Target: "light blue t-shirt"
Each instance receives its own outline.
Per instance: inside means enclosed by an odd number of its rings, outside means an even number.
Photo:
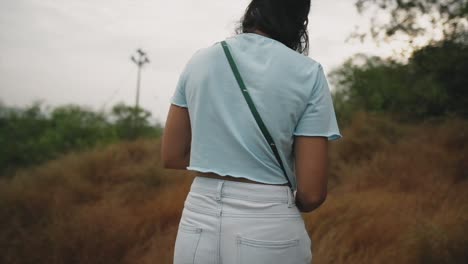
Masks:
[[[171,103],[188,109],[192,132],[189,170],[204,172],[212,172],[225,176],[242,177],[260,182],[274,184],[283,184],[287,181],[271,149],[256,122],[243,96],[219,42],[211,46],[200,49],[191,57],[181,74],[175,91],[171,99]],[[242,33],[226,39],[233,57],[253,101],[260,115],[276,144],[285,168],[295,190],[296,188],[293,145],[294,136],[322,136],[332,140],[341,138],[327,79],[320,63],[289,48],[279,41],[254,33]]]

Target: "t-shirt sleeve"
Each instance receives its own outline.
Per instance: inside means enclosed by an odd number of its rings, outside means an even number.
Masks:
[[[305,109],[296,126],[293,134],[297,136],[321,136],[326,137],[330,140],[336,140],[342,138],[338,125],[336,117],[329,85],[322,66],[319,63],[316,81],[315,81],[311,94]]]
[[[182,72],[179,77],[175,90],[170,100],[171,103],[179,106],[188,108],[186,96],[185,90],[186,92],[186,83],[187,67],[186,65],[184,69]]]

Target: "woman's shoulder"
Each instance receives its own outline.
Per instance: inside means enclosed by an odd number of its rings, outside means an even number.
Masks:
[[[322,67],[320,62],[313,58],[300,53],[276,41],[271,41],[272,45],[267,45],[270,50],[261,56],[273,56],[281,60],[281,67],[290,70],[296,70],[301,73],[312,74],[316,73]],[[207,46],[196,49],[190,58],[187,64],[196,67],[208,64],[216,64],[216,62],[224,58],[224,54],[221,45],[222,40],[218,40]],[[232,44],[231,48],[236,50],[236,47],[241,45],[239,39],[235,36],[224,39],[227,42]],[[257,53],[251,56],[259,56],[257,51]],[[241,48],[241,50],[246,51],[246,50]]]
[[[208,61],[216,58],[220,56],[219,55],[220,50],[216,47],[219,42],[215,42],[215,43],[209,46],[202,47],[195,50],[190,57],[187,63],[187,65],[195,65],[200,63],[204,63],[208,62]]]
[[[320,62],[313,58],[309,56],[300,53],[296,51],[285,46],[282,50],[282,51],[292,64],[297,64],[302,66],[303,67],[317,68],[321,66]]]

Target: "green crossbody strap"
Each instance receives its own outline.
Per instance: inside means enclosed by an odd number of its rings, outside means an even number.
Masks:
[[[292,185],[283,165],[281,158],[277,149],[276,145],[261,118],[250,96],[241,76],[230,52],[228,44],[224,40],[221,43],[223,49],[231,68],[234,75],[237,81],[243,95],[260,129],[272,150],[284,174],[284,175],[288,182],[288,186],[292,189]]]

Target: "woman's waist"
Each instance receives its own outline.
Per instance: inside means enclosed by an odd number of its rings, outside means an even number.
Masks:
[[[198,176],[215,179],[224,180],[230,181],[239,182],[249,183],[266,185],[281,186],[286,186],[287,184],[288,183],[281,184],[277,184],[265,183],[252,180],[242,177],[236,177],[228,175],[224,176],[218,174],[213,172],[198,172],[197,170],[196,175]]]
[[[217,197],[217,199],[222,199],[222,197],[228,197],[238,199],[243,199],[257,201],[273,202],[273,201],[286,203],[291,202],[291,189],[285,184],[267,184],[251,181],[245,178],[238,178],[230,176],[222,176],[215,173],[212,174],[208,173],[198,173],[191,186],[191,192],[204,195],[207,194],[210,196]],[[233,178],[235,180],[225,180]],[[207,176],[201,176],[202,174]]]
[[[196,176],[193,182],[185,204],[186,209],[194,210],[203,213],[215,215],[219,215],[222,209],[223,214],[244,215],[270,215],[292,217],[296,217],[300,214],[294,204],[294,196],[289,187],[282,185],[260,184],[247,182],[229,181],[222,179],[208,177]],[[218,206],[221,202],[222,206]]]

